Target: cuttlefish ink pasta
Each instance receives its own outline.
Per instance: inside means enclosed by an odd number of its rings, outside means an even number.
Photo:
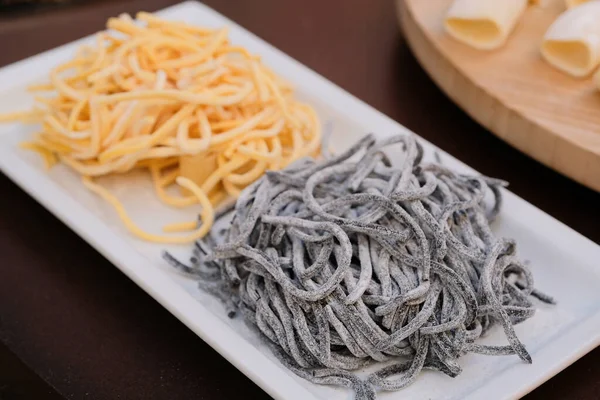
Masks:
[[[369,134],[343,153],[319,160],[304,158],[279,171],[269,172],[242,192],[235,205],[219,217],[212,232],[196,244],[189,267],[165,254],[171,264],[197,277],[203,289],[220,296],[230,315],[237,313],[253,326],[285,366],[312,383],[349,387],[358,399],[374,399],[378,391],[396,391],[413,383],[425,368],[454,377],[461,373],[460,357],[468,353],[488,355],[515,355],[528,364],[533,360],[515,333],[514,326],[535,315],[536,302],[553,303],[554,299],[535,290],[532,273],[517,255],[517,245],[512,239],[496,237],[489,226],[501,210],[503,181],[480,176],[459,174],[438,163],[423,162],[423,150],[414,137],[397,135],[378,141]],[[479,339],[496,326],[504,331],[506,342],[495,345],[481,344]],[[385,149],[393,145],[403,148],[399,164],[395,166]],[[370,372],[364,377],[355,373],[366,368]]]

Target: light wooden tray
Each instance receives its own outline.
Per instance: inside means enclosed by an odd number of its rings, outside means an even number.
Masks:
[[[591,79],[576,80],[552,68],[541,58],[539,49],[542,38],[547,29],[564,8],[564,0],[547,0],[543,7],[530,7],[504,47],[490,52],[477,51],[450,38],[443,30],[443,18],[452,0],[396,0],[402,27],[409,45],[423,67],[448,96],[477,121],[505,141],[542,163],[591,188],[600,191],[600,93],[594,89]]]

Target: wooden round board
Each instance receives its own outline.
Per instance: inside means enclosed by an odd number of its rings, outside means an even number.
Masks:
[[[447,95],[482,125],[513,146],[544,164],[595,190],[600,191],[600,92],[596,91],[591,79],[575,79],[552,68],[540,57],[540,45],[545,32],[559,14],[565,10],[564,0],[546,0],[542,6],[533,6],[528,9],[504,47],[493,51],[478,51],[454,40],[444,32],[443,21],[446,12],[453,0],[396,0],[402,27],[409,45],[423,67]]]

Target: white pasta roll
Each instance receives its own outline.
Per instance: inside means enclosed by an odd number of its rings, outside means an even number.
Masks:
[[[445,27],[448,33],[457,40],[477,49],[488,50],[499,48],[505,43],[527,6],[529,0],[455,0],[448,11],[445,21]]]
[[[560,15],[546,33],[542,45],[541,51],[544,58],[554,67],[575,77],[586,77],[600,65],[600,0],[595,0],[573,8]]]
[[[568,8],[572,8],[582,4],[591,1],[589,0],[565,0],[566,4]]]

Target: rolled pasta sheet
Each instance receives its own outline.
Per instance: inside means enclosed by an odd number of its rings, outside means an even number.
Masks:
[[[578,6],[582,4],[591,1],[589,0],[566,0],[567,9],[568,8],[572,8]]]
[[[527,6],[529,0],[455,0],[448,12],[445,21],[446,31],[457,40],[477,49],[484,50],[491,50],[501,47],[505,43]]]
[[[595,0],[571,9],[561,15],[548,30],[544,38],[541,50],[543,56],[552,66],[575,77],[585,77],[592,73],[600,64],[600,0]]]

